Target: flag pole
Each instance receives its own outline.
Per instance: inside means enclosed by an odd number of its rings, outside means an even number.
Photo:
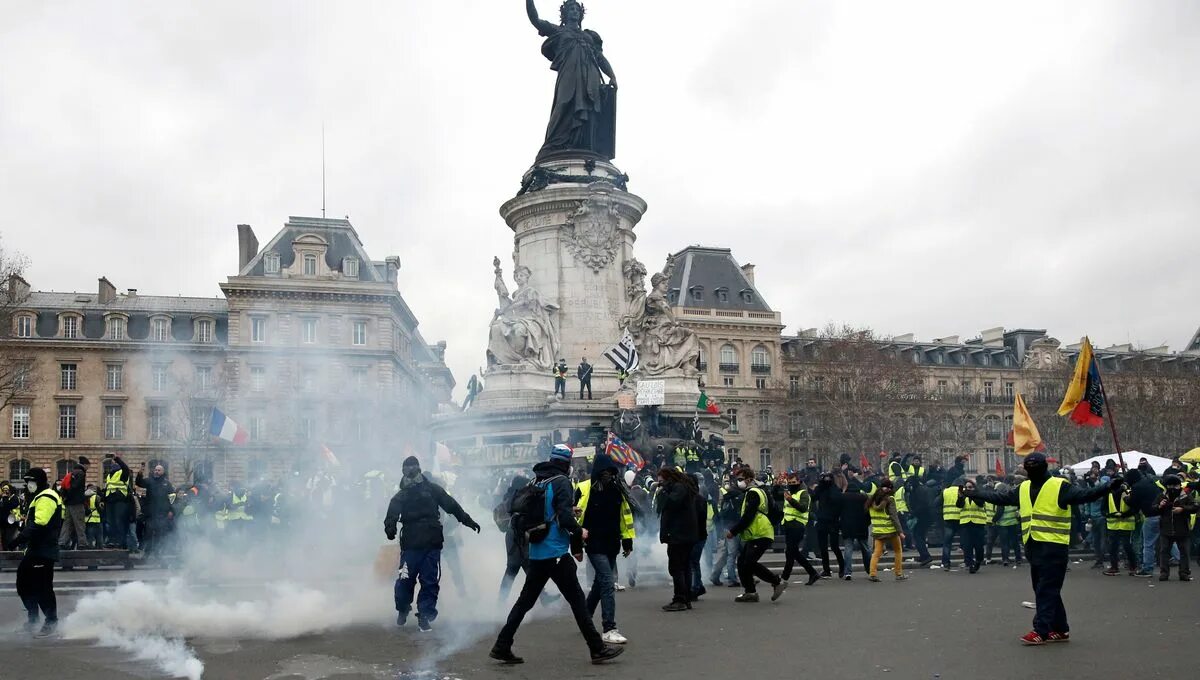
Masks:
[[[1111,402],[1107,396],[1098,359],[1093,352],[1092,359],[1096,372],[1102,397],[1105,403],[1111,435],[1121,464],[1122,471],[1128,471],[1128,467],[1123,456],[1123,450],[1120,442],[1115,423],[1115,419],[1111,405]]]

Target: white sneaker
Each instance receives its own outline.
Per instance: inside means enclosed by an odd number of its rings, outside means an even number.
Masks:
[[[618,592],[624,592],[626,589],[626,587],[618,583],[619,584],[615,584],[615,590]]]
[[[603,632],[602,639],[605,643],[610,644],[622,645],[627,643],[629,641],[617,630],[615,629],[604,633]]]

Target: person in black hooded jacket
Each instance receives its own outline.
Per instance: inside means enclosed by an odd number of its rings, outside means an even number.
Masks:
[[[837,563],[839,575],[844,571],[844,562],[841,549],[840,522],[842,506],[841,497],[842,491],[835,482],[833,473],[821,473],[813,495],[816,505],[816,516],[817,545],[821,555],[822,569],[821,578],[833,578],[830,569],[829,550],[832,548]]]
[[[593,615],[599,605],[602,613],[603,641],[612,644],[623,644],[627,641],[619,632],[616,621],[615,589],[617,573],[617,554],[628,556],[633,552],[633,513],[627,492],[619,476],[619,471],[614,461],[606,455],[597,455],[594,460],[591,477],[578,486],[579,501],[577,507],[580,524],[589,533],[585,542],[585,552],[594,572],[594,579],[586,599],[589,615]]]
[[[28,546],[17,569],[16,590],[27,612],[28,617],[26,626],[30,631],[37,624],[39,608],[46,619],[37,637],[46,637],[54,632],[58,622],[56,597],[53,588],[54,564],[60,557],[59,539],[62,523],[63,504],[56,492],[50,487],[46,473],[42,468],[31,468],[23,477],[30,500],[25,524],[13,547]]]
[[[656,499],[657,510],[660,517],[660,542],[667,546],[668,570],[673,580],[673,597],[671,602],[663,607],[664,611],[673,612],[691,610],[691,551],[700,537],[697,514],[698,487],[691,477],[673,468],[665,467],[659,471],[660,488]]]

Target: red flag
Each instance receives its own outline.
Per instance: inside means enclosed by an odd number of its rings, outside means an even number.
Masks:
[[[998,477],[1006,477],[1005,473],[1004,468],[999,458],[997,458],[995,466],[995,470]]]
[[[865,454],[860,454],[860,463],[862,471],[866,471],[871,469],[871,464],[868,458]]]

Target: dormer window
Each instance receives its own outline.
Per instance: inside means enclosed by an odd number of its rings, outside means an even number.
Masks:
[[[195,334],[196,342],[203,343],[211,343],[213,340],[213,332],[214,322],[210,319],[200,319],[195,322]]]
[[[355,257],[345,257],[343,260],[343,274],[345,277],[355,279],[359,278],[359,259]]]
[[[80,334],[80,317],[73,315],[62,316],[62,337],[66,339],[78,339]]]
[[[679,299],[679,289],[670,289],[667,295],[667,299],[670,304],[676,304]]]
[[[729,292],[727,288],[718,288],[714,291],[716,295],[719,302],[728,302],[729,296],[728,294]]]
[[[33,338],[33,325],[34,317],[27,314],[23,314],[16,317],[16,337],[21,338]]]
[[[303,274],[306,276],[317,276],[317,257],[315,254],[307,253],[303,255]]]
[[[106,337],[110,340],[122,340],[126,339],[126,318],[117,316],[109,316],[106,321]]]
[[[276,275],[280,273],[280,258],[278,253],[271,252],[266,254],[264,257],[264,273],[270,275]]]
[[[703,286],[692,286],[689,290],[692,301],[703,301],[703,296],[704,290]]]
[[[747,304],[752,304],[754,301],[754,295],[753,291],[748,289],[740,291],[740,297],[742,301]]]
[[[155,317],[151,323],[151,337],[153,341],[160,342],[166,342],[170,340],[171,332],[171,322],[170,318],[164,317]]]

